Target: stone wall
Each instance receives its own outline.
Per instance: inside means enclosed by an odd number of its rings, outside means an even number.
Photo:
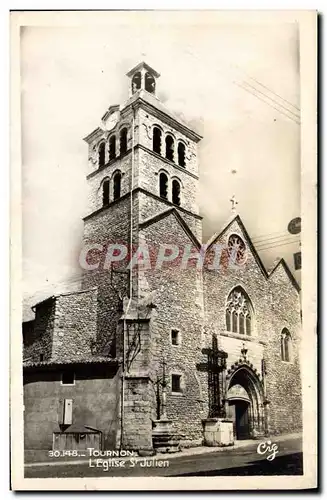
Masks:
[[[269,278],[261,269],[254,255],[249,248],[247,261],[244,266],[226,267],[221,266],[218,270],[205,270],[204,274],[206,314],[206,332],[215,332],[218,336],[218,347],[228,352],[227,369],[240,358],[243,342],[248,350],[247,357],[257,371],[261,375],[261,360],[264,356],[266,364],[267,399],[271,401],[269,407],[271,432],[276,433],[294,430],[301,427],[301,382],[298,355],[298,350],[300,334],[300,304],[299,295],[282,267]],[[225,314],[226,300],[231,290],[237,286],[242,286],[253,304],[255,322],[253,332],[250,337],[226,332]],[[287,327],[292,335],[293,350],[294,356],[290,364],[281,360],[280,338],[283,327]],[[245,242],[247,237],[238,223],[234,222],[216,242],[226,246],[230,234],[238,234]],[[208,345],[210,341],[210,334],[207,341]]]
[[[154,309],[151,321],[151,362],[149,367],[153,381],[162,376],[162,361],[166,361],[166,371],[168,384],[167,405],[167,417],[172,419],[174,423],[174,429],[177,434],[184,436],[190,441],[202,441],[202,429],[201,418],[206,417],[203,402],[203,394],[207,388],[200,382],[205,380],[202,372],[197,371],[197,366],[204,358],[201,349],[201,342],[203,319],[203,291],[201,274],[191,267],[184,270],[175,267],[163,265],[162,269],[145,270],[142,274],[142,285],[154,293],[154,301],[157,307]],[[177,221],[173,214],[153,224],[141,231],[142,236],[150,246],[158,242],[169,243],[173,242],[182,249],[190,240]],[[182,389],[181,393],[173,394],[171,388],[171,374],[181,375]],[[180,345],[174,346],[171,342],[171,329],[178,329],[180,336]],[[157,418],[156,413],[156,407],[153,407],[153,419]]]
[[[184,211],[179,207],[167,201],[155,198],[150,196],[146,193],[141,192],[138,193],[139,205],[139,209],[140,223],[146,220],[162,213],[174,207],[178,212],[184,220],[200,243],[202,239],[202,219]]]
[[[76,359],[89,359],[92,355],[92,346],[96,340],[97,326],[97,289],[60,295],[56,299],[55,326],[53,334],[52,361],[70,361]]]
[[[271,309],[272,313],[270,334],[267,340],[267,396],[271,402],[269,406],[270,416],[270,427],[273,433],[289,432],[295,429],[301,429],[302,423],[302,407],[301,378],[299,352],[302,332],[299,295],[290,282],[282,266],[278,266],[270,279],[272,294],[272,304]],[[290,362],[281,361],[281,333],[283,328],[287,328],[291,335],[291,353]]]
[[[97,320],[97,342],[99,352],[105,350],[110,352],[110,345],[115,342],[117,325],[122,313],[122,306],[121,297],[126,296],[129,290],[128,282],[129,278],[127,272],[128,257],[130,245],[130,197],[127,196],[99,213],[85,219],[83,246],[96,243],[103,246],[103,251],[97,255],[98,268],[93,270],[84,270],[82,282],[85,288],[98,287]],[[106,258],[108,245],[118,243],[127,247],[128,253],[125,259],[114,264],[115,271],[123,271],[126,273],[112,273],[110,266],[106,266]],[[137,226],[138,202],[136,195],[133,202],[133,226],[134,248],[137,248]],[[136,294],[136,281],[133,288]]]
[[[39,304],[36,308],[34,324],[34,328],[29,331],[24,337],[23,352],[23,360],[38,362],[42,357],[44,361],[51,359],[52,355],[52,349],[56,306],[55,299],[51,297],[47,300]]]
[[[153,388],[148,376],[135,375],[127,375],[125,379],[125,392],[124,415],[124,422],[123,449],[140,450],[152,450],[152,410]]]
[[[48,450],[52,449],[53,432],[60,432],[60,413],[64,399],[73,399],[73,423],[93,427],[102,432],[104,449],[115,449],[119,423],[119,397],[120,379],[115,368],[108,365],[99,367],[92,365],[85,365],[79,368],[75,367],[75,386],[61,385],[61,376],[64,368],[53,371],[24,372],[24,441],[25,449],[43,449]]]
[[[73,292],[52,297],[36,306],[36,313],[34,331],[28,335],[25,335],[24,348],[24,360],[29,361],[66,361],[76,359],[88,359],[92,353],[91,347],[96,338],[97,326],[96,328],[97,314],[97,291],[94,289],[80,292]]]

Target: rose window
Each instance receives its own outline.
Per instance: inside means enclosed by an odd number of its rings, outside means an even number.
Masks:
[[[246,247],[246,246],[242,239],[237,235],[234,234],[229,237],[228,244],[228,252],[230,257],[232,257],[233,262],[237,263],[238,264],[244,264],[247,258]]]

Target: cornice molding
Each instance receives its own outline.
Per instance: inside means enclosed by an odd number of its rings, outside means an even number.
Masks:
[[[134,148],[137,149],[141,149],[167,164],[188,175],[197,180],[199,180],[199,177],[191,172],[187,170],[187,168],[181,166],[169,160],[155,152],[145,146],[141,144],[136,144]]]
[[[153,193],[150,192],[143,188],[138,187],[133,190],[133,196],[139,193],[145,194],[161,202],[169,207],[174,208],[178,211],[185,213],[199,220],[204,218],[198,214],[196,214],[179,206],[174,205],[172,202],[163,199]],[[130,197],[130,191],[118,199],[113,201],[109,205],[100,208],[89,214],[83,218],[84,222],[106,211],[115,205],[125,200]]]
[[[202,138],[202,136],[198,134],[175,118],[161,110],[156,107],[150,103],[146,101],[139,96],[136,100],[128,104],[122,110],[122,114],[126,109],[132,108],[137,109],[141,107],[168,125],[169,125],[182,133],[190,139],[195,142],[199,142]]]

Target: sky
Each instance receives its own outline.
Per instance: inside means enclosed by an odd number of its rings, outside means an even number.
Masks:
[[[222,227],[231,214],[231,198],[234,193],[238,202],[237,209],[266,267],[270,268],[277,257],[284,257],[296,278],[300,283],[300,271],[294,271],[293,253],[299,250],[299,235],[291,236],[286,229],[291,218],[300,216],[300,103],[298,30],[296,22],[273,21],[270,17],[259,23],[248,13],[244,16],[231,16],[223,22],[219,12],[183,12],[101,12],[101,22],[95,23],[91,16],[85,18],[82,24],[71,19],[57,26],[26,26],[21,32],[22,185],[24,318],[31,318],[30,305],[52,294],[77,288],[80,271],[78,261],[83,231],[82,217],[86,215],[88,157],[87,146],[82,139],[99,125],[101,117],[110,105],[124,103],[128,98],[128,71],[143,60],[162,74],[157,83],[157,95],[163,103],[204,137],[199,146],[200,212],[203,217],[204,242]]]

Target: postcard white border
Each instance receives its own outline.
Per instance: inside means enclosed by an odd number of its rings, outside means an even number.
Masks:
[[[11,462],[12,486],[14,490],[169,490],[262,490],[315,488],[317,479],[317,410],[316,389],[317,385],[316,330],[317,321],[316,312],[316,288],[317,278],[316,255],[316,212],[317,196],[316,192],[317,172],[317,123],[316,110],[317,86],[317,20],[316,11],[221,11],[221,23],[236,22],[284,22],[297,20],[299,24],[301,59],[301,108],[302,118],[301,141],[301,186],[302,236],[302,284],[303,320],[302,361],[304,420],[303,436],[304,476],[266,476],[244,477],[224,477],[175,478],[150,477],[126,478],[24,479],[23,413],[21,330],[22,313],[21,230],[21,168],[20,129],[21,125],[20,106],[20,81],[19,30],[21,25],[47,26],[64,25],[102,24],[108,22],[100,12],[62,12],[11,12],[10,54],[11,88],[10,98],[11,108],[10,162],[11,166],[11,318],[11,387]],[[180,22],[189,22],[194,13],[185,11],[172,13],[180,18]],[[120,16],[133,18],[133,12],[116,12],[114,22],[119,22]],[[207,16],[210,23],[210,11]],[[164,17],[168,20],[167,11]]]

